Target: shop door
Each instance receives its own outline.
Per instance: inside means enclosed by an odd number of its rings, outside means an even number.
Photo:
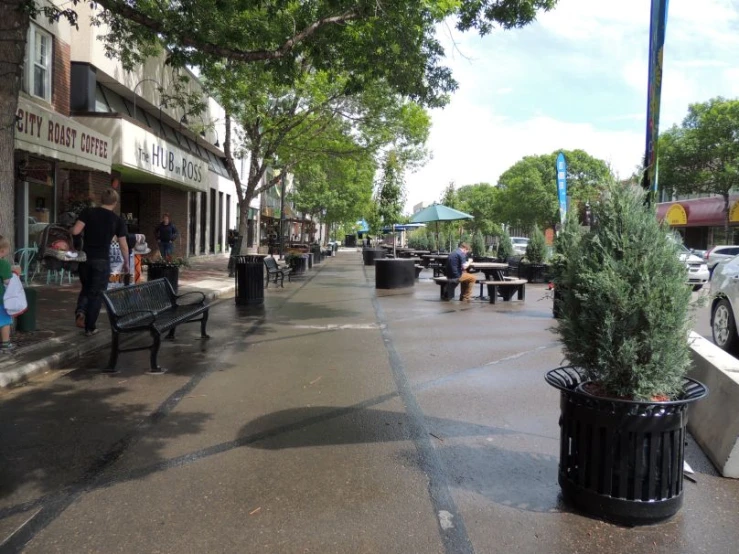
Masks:
[[[205,192],[200,192],[200,254],[206,254],[206,242],[207,220],[207,197]]]
[[[210,214],[209,253],[215,252],[216,238],[216,193],[215,189],[210,189]]]
[[[221,253],[225,251],[224,229],[225,225],[224,218],[224,193],[219,191],[218,196],[218,215],[217,238],[217,242],[219,246],[218,253]]]

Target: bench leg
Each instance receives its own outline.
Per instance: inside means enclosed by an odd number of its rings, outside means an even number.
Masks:
[[[176,327],[173,327],[168,333],[166,337],[167,340],[174,340],[175,338]]]
[[[209,315],[209,312],[206,310],[203,315],[201,322],[201,338],[207,339],[211,337],[206,333],[206,328]]]
[[[521,301],[525,300],[525,285],[520,285],[518,289],[518,300],[522,300]]]
[[[107,367],[105,372],[116,372],[115,368],[117,364],[119,345],[119,333],[115,332],[112,332],[112,338],[111,351]]]
[[[488,285],[488,292],[490,300],[489,300],[491,304],[496,304],[497,300],[497,286],[495,285]]]
[[[160,374],[165,372],[157,363],[158,354],[161,344],[161,336],[157,331],[152,330],[151,335],[152,335],[153,343],[150,349],[150,369],[149,373],[154,374]]]

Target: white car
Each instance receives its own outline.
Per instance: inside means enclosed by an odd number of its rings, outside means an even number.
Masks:
[[[721,348],[735,354],[739,352],[739,338],[737,334],[737,307],[739,307],[739,255],[725,262],[718,264],[715,268],[711,282],[711,325],[714,342]]]
[[[526,249],[530,240],[529,238],[523,237],[510,237],[513,248],[514,255],[526,255]]]
[[[679,246],[680,251],[679,256],[681,261],[685,262],[688,272],[688,284],[692,285],[695,292],[699,290],[710,280],[710,272],[704,260],[700,257],[695,255],[684,245]]]
[[[713,272],[717,264],[731,259],[739,254],[739,246],[733,245],[717,245],[707,251],[705,258],[709,271]]]

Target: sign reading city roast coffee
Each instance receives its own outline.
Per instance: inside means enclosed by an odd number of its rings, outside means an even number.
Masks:
[[[15,147],[21,150],[72,163],[76,165],[109,173],[111,166],[111,138],[76,121],[41,107],[21,97],[19,99],[15,127]]]

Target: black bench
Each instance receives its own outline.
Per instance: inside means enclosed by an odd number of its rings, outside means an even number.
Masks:
[[[497,299],[497,295],[499,292],[504,301],[510,301],[514,294],[518,293],[518,300],[525,300],[525,286],[528,281],[521,279],[506,279],[503,281],[480,281],[481,286],[486,285],[488,289],[488,294],[491,304],[495,304]]]
[[[279,279],[280,286],[284,288],[284,279],[287,275],[289,283],[291,280],[291,269],[288,267],[279,267],[275,259],[270,256],[264,257],[264,262],[267,270],[266,283],[266,287],[267,289],[271,278],[274,275],[274,283],[277,284]]]
[[[140,284],[104,291],[103,296],[111,326],[112,338],[111,352],[107,370],[114,373],[119,353],[150,349],[150,373],[164,373],[163,369],[158,366],[157,359],[162,334],[167,333],[167,339],[174,339],[176,327],[181,324],[200,321],[201,325],[201,338],[209,338],[206,332],[209,306],[205,302],[205,293],[195,291],[179,295],[175,294],[169,282],[164,278]],[[137,333],[148,332],[154,341],[151,345],[121,349],[119,345],[120,335],[124,333]]]
[[[449,279],[446,277],[434,277],[434,282],[440,286],[440,300],[452,300],[455,295],[455,289],[459,283],[459,279]]]

